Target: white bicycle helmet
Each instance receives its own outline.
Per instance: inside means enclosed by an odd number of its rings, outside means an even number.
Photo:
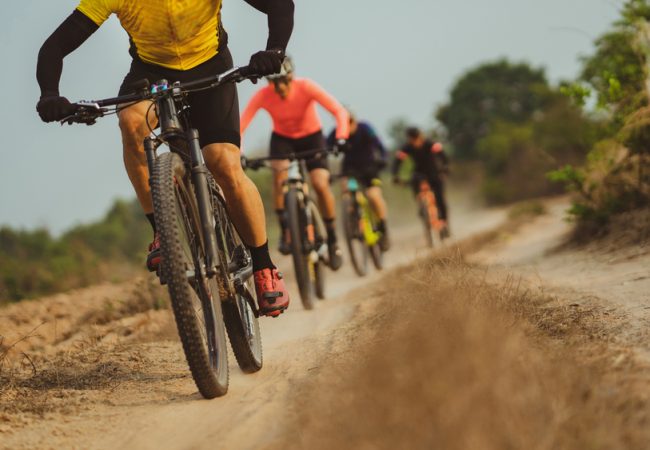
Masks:
[[[285,57],[281,66],[281,69],[279,73],[273,74],[266,77],[269,81],[271,81],[279,79],[284,78],[293,73],[295,68],[292,60],[290,56],[285,56]]]

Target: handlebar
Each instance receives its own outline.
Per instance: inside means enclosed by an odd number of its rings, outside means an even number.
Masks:
[[[88,125],[94,124],[97,118],[101,117],[110,112],[110,107],[147,100],[153,100],[170,92],[173,97],[181,96],[190,92],[215,88],[229,82],[240,82],[248,79],[255,82],[262,76],[253,72],[249,66],[235,67],[223,73],[184,83],[177,82],[164,84],[150,84],[148,80],[143,80],[143,85],[140,92],[99,100],[77,102],[72,104],[76,110],[73,114],[61,120],[61,124],[84,123]]]
[[[335,149],[332,147],[315,149],[302,152],[295,152],[280,156],[272,156],[249,159],[243,156],[241,160],[245,161],[245,167],[252,170],[257,170],[263,167],[267,167],[267,163],[271,161],[294,161],[325,157],[330,154],[335,154]]]

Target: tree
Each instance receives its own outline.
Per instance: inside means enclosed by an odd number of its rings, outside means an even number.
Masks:
[[[452,89],[450,102],[439,109],[436,115],[437,119],[445,126],[456,157],[463,159],[473,159],[477,157],[477,143],[488,134],[497,121],[522,124],[531,119],[538,111],[543,110],[549,99],[550,89],[543,69],[535,69],[524,63],[514,64],[504,60],[486,63],[470,71],[461,78]]]
[[[603,129],[603,139],[594,146],[581,168],[567,165],[551,174],[553,179],[564,182],[577,194],[570,212],[583,224],[597,224],[599,228],[613,215],[650,204],[650,177],[646,169],[650,162],[650,2],[646,0],[628,0],[623,6],[620,18],[609,31],[596,40],[594,53],[583,60],[583,68],[578,89],[571,88],[575,92],[595,94],[599,111],[604,111],[606,120]]]

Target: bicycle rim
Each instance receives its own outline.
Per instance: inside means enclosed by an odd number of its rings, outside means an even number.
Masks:
[[[314,288],[316,297],[320,300],[324,300],[326,296],[326,265],[319,255],[315,255],[313,261],[309,260],[314,274]],[[322,245],[326,241],[327,233],[324,222],[316,205],[313,201],[308,200],[308,203],[314,223],[315,241],[318,245]]]
[[[310,273],[309,256],[305,251],[303,244],[305,238],[306,228],[307,224],[304,223],[304,212],[298,192],[295,188],[291,188],[287,193],[285,205],[288,214],[291,245],[291,250],[294,266],[295,275],[304,309],[313,309],[315,305],[314,300],[315,293],[314,278],[314,274]]]
[[[342,201],[342,214],[341,214],[348,252],[354,269],[358,276],[362,277],[366,275],[368,270],[367,253],[367,247],[363,238],[360,233],[360,222],[354,200],[347,195]]]
[[[152,177],[152,190],[157,226],[160,234],[162,258],[162,274],[167,283],[178,331],[189,367],[198,389],[205,398],[212,398],[224,395],[228,388],[227,346],[218,289],[214,280],[205,278],[202,266],[203,253],[198,215],[191,185],[185,174],[185,168],[180,157],[173,153],[166,153],[157,158]]]
[[[433,230],[431,223],[431,218],[429,212],[429,206],[426,198],[421,198],[419,204],[421,220],[423,224],[424,231],[425,237],[425,241],[428,247],[432,248],[434,247]]]
[[[253,373],[259,371],[263,364],[263,354],[261,334],[259,323],[253,309],[256,297],[253,278],[249,277],[241,286],[235,286],[234,292],[230,292],[226,301],[222,303],[223,314],[226,327],[234,355],[241,370],[246,373]],[[221,277],[225,280],[232,276],[227,269],[231,262],[250,256],[241,239],[230,220],[222,197],[213,183],[213,198],[216,222],[219,228],[218,232],[222,233],[223,239],[217,239],[222,263]]]

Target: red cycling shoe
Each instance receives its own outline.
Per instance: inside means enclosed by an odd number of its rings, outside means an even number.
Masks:
[[[259,308],[260,314],[272,317],[277,317],[288,308],[290,299],[283,280],[282,274],[276,269],[269,269],[268,268],[254,272],[254,278]]]
[[[160,266],[161,258],[160,239],[158,233],[155,233],[153,242],[149,246],[149,253],[146,261],[147,269],[151,272],[156,272]]]

